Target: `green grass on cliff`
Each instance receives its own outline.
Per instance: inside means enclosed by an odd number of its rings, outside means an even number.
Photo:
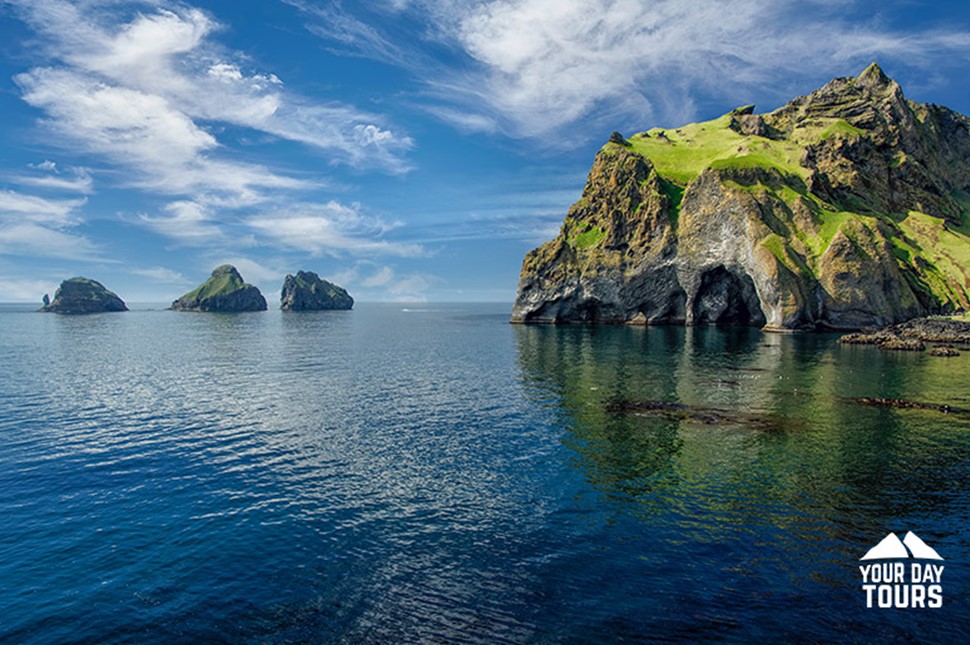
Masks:
[[[898,247],[902,244],[907,244],[916,261],[929,262],[937,269],[931,273],[935,282],[934,291],[940,294],[947,294],[954,302],[964,307],[970,306],[970,237],[967,233],[968,223],[965,214],[961,227],[955,228],[945,225],[941,219],[922,213],[911,211],[898,226],[907,239],[895,241]]]
[[[829,139],[835,136],[841,136],[845,138],[853,138],[863,135],[865,131],[840,118],[819,117],[813,119],[801,121],[789,136],[790,140],[800,145],[806,145]]]
[[[659,176],[659,182],[664,195],[668,198],[670,203],[669,216],[672,223],[676,223],[678,218],[685,190],[685,187]]]
[[[868,228],[882,222],[897,232],[890,237],[898,261],[910,271],[915,271],[933,292],[956,306],[970,307],[970,193],[958,192],[950,196],[963,209],[960,225],[945,224],[941,219],[917,212],[898,214],[873,212],[871,206],[857,199],[840,204],[830,204],[808,190],[807,186],[796,180],[773,186],[757,183],[746,185],[725,179],[726,186],[758,195],[770,194],[787,205],[792,214],[782,217],[791,234],[789,238],[773,233],[762,240],[761,245],[792,270],[811,273],[837,233],[857,222]],[[690,124],[674,129],[657,128],[628,137],[629,149],[649,159],[660,178],[662,189],[673,206],[672,218],[676,218],[686,187],[707,168],[730,170],[774,169],[788,176],[807,180],[811,172],[800,163],[807,146],[834,137],[849,139],[865,135],[865,131],[841,119],[824,117],[804,120],[783,140],[740,134],[730,128],[731,113],[710,121]],[[568,239],[575,248],[588,248],[598,245],[606,235],[600,228],[571,232]],[[811,222],[804,221],[806,211],[811,215]],[[905,159],[901,155],[895,162],[902,163]]]
[[[836,136],[853,137],[864,132],[842,119],[822,118],[801,124],[791,135],[789,140],[778,140],[740,134],[730,128],[731,118],[730,113],[711,121],[690,124],[674,129],[655,128],[628,138],[632,150],[651,160],[659,175],[685,186],[707,168],[772,168],[807,179],[809,171],[799,164],[806,145]]]
[[[955,191],[951,196],[957,203],[960,207],[962,211],[961,224],[955,229],[960,233],[966,236],[970,237],[970,195],[962,191]]]
[[[582,249],[587,249],[597,245],[605,239],[606,233],[603,229],[597,226],[592,226],[582,232],[571,234],[569,240],[572,247]]]
[[[727,114],[712,121],[690,124],[676,129],[666,130],[658,128],[632,136],[628,140],[633,150],[649,159],[661,176],[684,185],[696,178],[703,170],[716,164],[725,167],[773,167],[787,173],[807,177],[807,170],[798,165],[804,147],[795,143],[771,140],[763,137],[741,135],[730,128],[731,115]]]
[[[230,293],[244,287],[243,283],[230,274],[223,274],[209,278],[205,283],[181,297],[184,299],[200,299],[210,298],[214,296]]]

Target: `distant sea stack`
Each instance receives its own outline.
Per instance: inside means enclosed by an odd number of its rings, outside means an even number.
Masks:
[[[615,133],[596,156],[581,198],[568,212],[558,237],[525,256],[512,317],[513,323],[742,324],[777,329],[850,329],[891,325],[919,316],[970,307],[970,119],[944,107],[907,101],[901,89],[874,63],[857,77],[837,79],[769,114],[756,114],[752,105],[737,109],[713,121],[638,133],[627,138]]]
[[[126,304],[114,293],[105,288],[102,284],[96,281],[82,277],[76,277],[63,281],[55,293],[55,298],[51,301],[47,295],[44,296],[44,304],[38,311],[72,315],[128,311]]]
[[[320,278],[316,273],[300,271],[294,276],[288,274],[285,278],[281,293],[281,309],[287,311],[351,310],[355,302],[345,289]]]
[[[194,290],[184,295],[172,303],[171,309],[178,311],[219,312],[234,312],[263,311],[267,310],[266,300],[257,288],[244,282],[235,267],[227,264],[217,267],[207,281]]]

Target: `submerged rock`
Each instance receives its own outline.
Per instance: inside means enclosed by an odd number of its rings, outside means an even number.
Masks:
[[[281,292],[281,309],[288,311],[347,310],[353,309],[354,300],[346,290],[328,281],[321,279],[316,273],[300,271],[295,276],[287,274]]]
[[[664,401],[646,400],[615,400],[606,407],[608,411],[614,413],[627,413],[647,417],[657,417],[677,421],[684,421],[700,425],[723,426],[739,426],[762,431],[779,431],[782,425],[772,415],[756,413],[750,410],[734,410]]]
[[[961,408],[947,404],[928,403],[895,398],[873,397],[863,397],[846,400],[863,405],[890,408],[895,409],[928,410],[940,412],[946,414],[950,414],[962,416],[970,416],[970,409]]]
[[[856,329],[886,326],[916,317],[970,307],[970,243],[964,214],[970,201],[970,119],[947,108],[908,101],[899,86],[874,65],[855,78],[837,79],[773,112],[757,116],[749,105],[715,120],[666,131],[658,129],[607,142],[596,157],[580,200],[569,209],[557,238],[526,254],[511,321],[527,323],[730,324],[762,326],[769,329]]]
[[[172,303],[171,309],[178,311],[222,312],[263,311],[267,309],[266,300],[256,287],[245,283],[235,267],[227,264],[217,267],[207,281],[194,290],[184,295]]]
[[[50,300],[47,294],[44,295],[43,305],[38,311],[74,315],[110,312],[120,312],[129,310],[124,302],[114,293],[105,288],[102,284],[96,281],[82,277],[75,277],[62,282],[55,293],[54,300]]]

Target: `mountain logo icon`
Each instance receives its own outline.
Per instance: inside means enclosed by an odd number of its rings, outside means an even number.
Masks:
[[[874,547],[869,550],[860,560],[863,561],[872,560],[914,558],[919,559],[944,560],[937,552],[910,530],[901,541],[895,533],[890,533]]]

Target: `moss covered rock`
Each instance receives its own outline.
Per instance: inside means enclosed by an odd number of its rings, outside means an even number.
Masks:
[[[44,299],[44,304],[38,311],[73,315],[128,311],[127,305],[115,294],[96,281],[82,277],[75,277],[63,281],[55,293],[55,297],[51,302],[45,294]]]
[[[918,316],[970,307],[970,119],[945,108],[912,102],[875,64],[856,77],[837,79],[769,114],[757,115],[749,105],[707,122],[613,138],[596,155],[582,197],[568,212],[558,237],[525,256],[512,318],[513,322],[594,322],[644,324],[745,324],[777,329],[854,328],[892,324]]]
[[[172,303],[171,309],[178,311],[223,312],[263,311],[267,309],[266,300],[256,287],[245,283],[235,267],[223,264],[215,269],[208,280],[192,291],[184,295]]]

